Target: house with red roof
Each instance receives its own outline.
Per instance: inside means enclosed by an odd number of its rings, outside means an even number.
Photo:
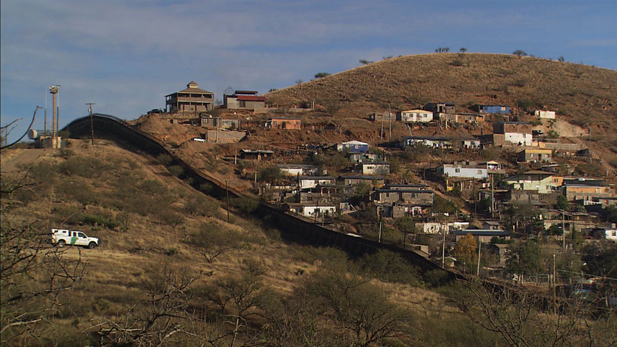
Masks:
[[[266,108],[266,97],[257,95],[259,93],[256,91],[244,90],[236,90],[234,94],[228,95],[224,95],[224,101],[223,106],[227,109],[250,110],[258,110]]]

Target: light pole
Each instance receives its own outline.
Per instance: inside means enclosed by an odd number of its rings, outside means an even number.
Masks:
[[[93,113],[92,106],[96,104],[94,103],[87,103],[85,104],[89,106],[88,111],[89,109],[89,111],[91,123],[91,136],[92,146],[94,146],[94,140],[93,123]]]

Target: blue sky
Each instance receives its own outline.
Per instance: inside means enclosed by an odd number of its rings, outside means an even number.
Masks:
[[[462,47],[472,52],[509,54],[518,49],[538,57],[557,59],[562,56],[568,61],[617,70],[617,1],[507,1],[497,0],[469,1],[461,0],[411,1],[239,0],[185,0],[181,1],[143,0],[2,0],[1,5],[1,105],[2,125],[23,117],[11,138],[24,130],[36,106],[45,106],[45,95],[51,113],[49,85],[60,85],[60,126],[87,114],[87,102],[94,102],[94,112],[108,113],[126,119],[135,119],[152,108],[164,108],[164,95],[183,89],[193,79],[204,89],[214,92],[218,100],[226,88],[257,90],[264,94],[271,88],[281,88],[292,85],[299,79],[308,81],[318,72],[336,73],[359,66],[359,59],[380,60],[386,56],[433,53],[437,47],[447,47],[456,52]],[[34,128],[43,129],[41,116]]]

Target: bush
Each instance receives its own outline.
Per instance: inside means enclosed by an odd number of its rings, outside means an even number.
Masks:
[[[120,222],[111,216],[106,215],[90,214],[82,214],[80,217],[80,222],[84,224],[91,225],[95,227],[97,226],[101,226],[105,227],[109,229],[115,229],[120,226]]]
[[[161,154],[155,158],[161,164],[165,166],[169,166],[171,163],[173,159],[170,155],[166,154]]]
[[[173,227],[177,227],[179,225],[183,224],[185,220],[184,216],[172,210],[168,209],[164,209],[163,211],[158,214],[158,219],[162,222]]]
[[[177,165],[173,165],[168,167],[168,171],[174,176],[178,177],[182,175],[184,173],[184,169],[181,166]]]
[[[398,254],[387,250],[380,250],[376,253],[364,256],[360,261],[361,269],[374,277],[389,282],[394,282],[418,285],[420,277],[418,269]]]
[[[231,199],[230,204],[235,208],[245,213],[249,214],[255,211],[259,206],[259,201],[251,198],[245,197],[240,197],[242,198],[237,198]]]
[[[89,157],[71,157],[57,166],[60,173],[69,176],[75,175],[86,178],[92,179],[100,177],[103,173],[116,170],[115,166],[109,164],[99,158]]]
[[[218,202],[207,198],[201,195],[195,195],[190,197],[186,203],[185,202],[184,210],[187,214],[195,216],[217,216],[220,206]]]

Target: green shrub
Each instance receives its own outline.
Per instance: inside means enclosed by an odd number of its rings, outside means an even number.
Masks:
[[[89,214],[82,214],[80,217],[80,222],[84,224],[88,224],[94,226],[101,226],[105,227],[109,229],[115,229],[120,226],[120,222],[112,217],[107,215]]]
[[[161,154],[157,156],[156,159],[159,163],[165,166],[169,166],[172,163],[173,159],[169,154]]]
[[[220,204],[216,201],[209,199],[202,195],[197,194],[188,198],[187,202],[185,203],[184,210],[187,214],[197,216],[217,216],[220,208]]]
[[[364,256],[359,263],[362,269],[373,277],[378,278],[384,281],[391,282],[405,283],[414,285],[418,285],[420,281],[420,277],[418,269],[398,254],[387,250],[379,250],[378,252]]]
[[[158,219],[162,222],[173,227],[176,227],[184,223],[185,219],[182,215],[168,208],[163,210],[157,214]]]
[[[251,198],[245,197],[240,197],[242,198],[237,198],[231,199],[230,204],[235,208],[245,213],[249,214],[255,211],[259,206],[259,201]]]
[[[168,167],[168,171],[173,175],[177,177],[181,176],[184,172],[184,170],[181,166],[177,165],[173,165]]]

